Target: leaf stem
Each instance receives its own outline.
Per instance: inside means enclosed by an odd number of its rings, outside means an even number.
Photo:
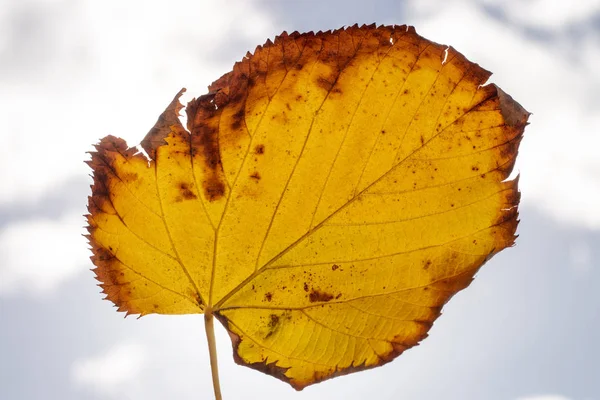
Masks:
[[[222,400],[219,378],[218,369],[218,363],[217,356],[216,343],[214,331],[214,319],[212,309],[207,308],[204,315],[205,321],[205,328],[208,344],[213,385],[215,396],[215,400]]]

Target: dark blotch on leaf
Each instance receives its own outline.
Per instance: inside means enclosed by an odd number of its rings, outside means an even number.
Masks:
[[[269,327],[273,328],[274,327],[279,323],[279,316],[278,316],[275,314],[271,314],[270,316]]]
[[[241,128],[242,126],[245,115],[245,110],[242,108],[232,116],[233,120],[231,127],[233,130],[237,130]]]
[[[327,302],[333,299],[334,299],[334,295],[328,293],[313,289],[310,293],[309,296],[309,301],[312,302]]]
[[[196,199],[197,197],[195,193],[190,189],[192,185],[190,185],[186,183],[181,183],[179,186],[180,191],[182,198],[182,199],[189,200]]]
[[[267,325],[268,331],[264,338],[266,339],[273,335],[276,331],[277,330],[280,323],[280,318],[278,315],[274,314],[270,314],[269,319],[269,321]]]
[[[191,133],[191,149],[194,156],[199,155],[204,162],[206,169],[206,176],[202,184],[205,198],[211,201],[215,201],[223,197],[225,193],[225,186],[223,180],[223,173],[221,163],[221,158],[219,144],[218,127],[212,126],[204,122],[204,121],[213,117],[215,113],[220,112],[215,107],[214,100],[214,94],[207,94],[191,101],[186,109],[188,117],[188,127]]]
[[[206,198],[210,201],[214,201],[222,198],[225,193],[225,188],[224,183],[217,179],[211,179],[204,182],[203,187]]]

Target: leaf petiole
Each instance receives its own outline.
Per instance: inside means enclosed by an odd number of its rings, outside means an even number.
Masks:
[[[217,356],[216,343],[214,331],[214,320],[212,310],[213,309],[207,308],[204,315],[205,323],[205,328],[209,350],[210,361],[213,385],[215,396],[215,400],[222,400],[219,378],[218,369],[218,363]]]

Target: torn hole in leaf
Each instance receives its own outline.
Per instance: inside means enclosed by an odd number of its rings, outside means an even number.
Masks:
[[[449,50],[449,46],[446,46],[443,53],[442,65],[444,65],[447,61]]]
[[[188,127],[188,117],[187,112],[180,112],[178,116],[178,118],[181,123],[183,127]],[[187,105],[192,100],[188,99],[183,99],[186,97],[192,97],[185,92],[184,91],[180,99],[180,102]]]
[[[139,144],[135,146],[136,150],[137,150],[136,155],[138,154],[142,154],[146,159],[147,161],[147,166],[150,167],[151,159],[149,155],[146,151],[142,146],[143,145]]]
[[[504,181],[504,182],[509,181],[518,180],[520,176],[520,171],[514,168],[513,169],[509,175]]]

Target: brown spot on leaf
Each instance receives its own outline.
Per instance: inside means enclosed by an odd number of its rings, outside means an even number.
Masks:
[[[270,316],[270,320],[268,325],[271,329],[272,328],[276,327],[279,323],[279,316],[275,314],[271,314]]]
[[[218,141],[218,132],[216,128],[210,127],[205,125],[201,125],[198,127],[199,139],[200,137],[199,143],[203,152],[204,158],[206,164],[210,169],[214,170],[218,168],[221,162],[220,157],[220,153]]]
[[[192,154],[201,158],[204,164],[204,178],[202,184],[205,199],[212,202],[221,199],[225,193],[224,174],[222,169],[219,139],[218,121],[217,114],[222,112],[221,108],[217,109],[214,102],[215,94],[211,93],[189,101],[186,111],[188,118],[188,127],[191,133],[190,141],[191,151]]]
[[[255,148],[255,154],[264,154],[265,148],[263,144],[257,144]]]
[[[204,181],[203,186],[205,197],[210,201],[214,201],[222,198],[225,193],[225,186],[223,182],[218,179],[210,179]]]
[[[316,82],[318,86],[329,92],[333,88],[334,82],[325,77],[321,76],[317,79],[317,81]]]
[[[424,271],[425,270],[428,270],[432,263],[431,260],[426,260],[426,261],[423,266]]]
[[[263,337],[266,339],[273,335],[277,330],[279,326],[280,322],[280,318],[278,315],[274,314],[270,314],[269,319],[267,326],[268,331],[266,335]]]
[[[267,292],[264,297],[267,301],[271,302],[273,295],[271,292]]]
[[[232,130],[237,130],[241,128],[242,127],[245,115],[245,110],[242,108],[234,114],[232,115],[233,121],[231,125]]]
[[[321,291],[316,289],[312,289],[309,295],[309,301],[312,302],[327,302],[332,300],[335,296],[329,293]]]
[[[121,180],[125,182],[130,183],[135,182],[138,178],[138,174],[134,172],[122,172],[120,175]]]
[[[255,171],[256,172],[253,172],[250,176],[250,178],[258,182],[261,178],[260,174],[259,173]]]
[[[334,271],[338,269],[339,267],[340,269],[340,266],[336,264],[335,264],[333,265],[332,266],[332,271]]]
[[[182,199],[188,200],[197,199],[197,197],[191,189],[192,186],[193,188],[193,184],[183,183],[182,182],[179,186],[180,191]]]

